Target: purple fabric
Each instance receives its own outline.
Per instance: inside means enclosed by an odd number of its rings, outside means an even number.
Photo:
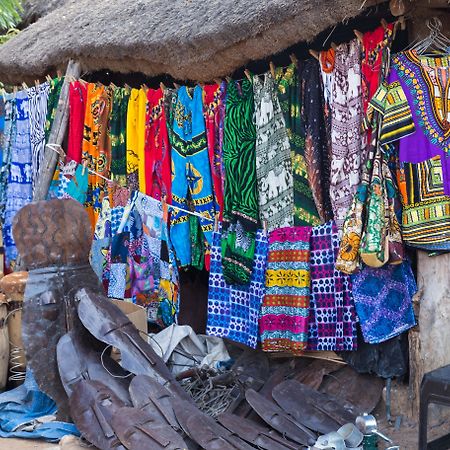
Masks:
[[[351,281],[349,276],[337,270],[335,264],[340,242],[336,224],[332,220],[322,225],[313,227],[310,240],[310,259],[311,289],[309,325],[308,350],[333,351],[347,351],[356,350],[357,346],[356,325],[356,316],[353,299]]]
[[[433,100],[429,94],[429,89],[423,78],[417,65],[411,61],[403,54],[399,54],[394,56],[389,78],[389,84],[396,82],[400,83],[408,101],[411,110],[416,132],[402,138],[399,142],[399,158],[400,162],[419,163],[438,155],[441,157],[444,186],[444,191],[446,195],[450,195],[450,157],[445,153],[444,149],[445,145],[449,146],[449,138],[442,142],[432,142],[426,131],[419,108],[425,108],[431,122],[435,122],[431,109],[430,102]],[[414,73],[414,77],[418,82],[420,87],[425,93],[424,97],[426,100],[425,105],[419,106],[411,87],[412,86],[411,79],[403,70],[404,66]],[[441,128],[436,125],[436,129]]]

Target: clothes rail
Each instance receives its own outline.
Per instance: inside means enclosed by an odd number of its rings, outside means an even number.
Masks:
[[[215,222],[215,220],[195,212],[181,208],[177,206],[166,203],[166,206],[170,209],[181,211],[187,214],[189,214],[210,222]],[[46,144],[46,146],[60,155],[60,157],[65,158],[66,155],[62,147],[58,144],[53,144],[49,143],[51,144]],[[93,170],[88,167],[84,166],[88,172],[99,177],[103,179],[110,184],[117,184],[117,182],[108,178],[97,172]],[[162,203],[163,202],[147,195],[147,196],[155,201]]]

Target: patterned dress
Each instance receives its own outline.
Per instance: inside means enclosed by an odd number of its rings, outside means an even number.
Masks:
[[[256,177],[256,163],[255,148],[256,130],[254,120],[254,100],[252,83],[245,78],[240,86],[234,79],[228,83],[227,90],[226,114],[224,128],[223,156],[225,171],[225,182],[222,245],[222,264],[225,280],[230,284],[248,284],[251,277],[255,248],[255,240],[258,223],[258,197]]]
[[[203,87],[204,97],[204,112],[208,145],[208,151],[214,190],[214,195],[216,203],[216,210],[219,214],[219,220],[222,220],[223,206],[224,175],[222,153],[224,124],[225,114],[226,90],[226,82],[222,82],[221,85],[216,84],[212,85],[206,85]]]
[[[300,354],[306,349],[308,337],[308,321],[310,302],[310,227],[286,227],[272,231],[269,236],[269,248],[267,260],[266,283],[266,292],[261,310],[260,327],[262,347],[263,351],[272,352],[289,352],[293,354]]]
[[[211,267],[209,279],[207,333],[209,335],[225,338],[244,344],[252,348],[256,348],[259,335],[258,323],[262,300],[265,292],[265,272],[268,246],[267,237],[261,230],[256,233],[256,249],[250,283],[246,286],[227,284],[222,273],[221,252],[221,235],[220,230],[213,233],[213,245],[211,251]]]
[[[308,350],[315,351],[347,351],[356,350],[357,345],[356,324],[356,316],[352,292],[351,278],[335,268],[335,263],[339,246],[338,230],[334,222],[331,221],[312,229],[310,244],[311,293],[310,304],[308,340]]]
[[[179,91],[174,111],[172,161],[172,204],[188,210],[188,198],[190,199],[196,212],[203,216],[199,219],[203,235],[209,245],[211,244],[215,213],[212,183],[208,154],[205,125],[203,114],[202,97],[202,90],[200,86],[196,86],[192,94],[188,90],[184,85]],[[177,258],[182,266],[191,265],[190,228],[188,214],[179,210],[173,210],[170,220],[171,227],[170,234]]]
[[[307,167],[305,159],[305,137],[301,114],[301,83],[297,68],[295,64],[291,64],[284,72],[282,68],[276,68],[276,80],[278,97],[285,121],[290,145],[293,172],[294,192],[294,225],[306,226],[309,225],[317,225],[321,223],[313,197],[308,178]]]
[[[146,190],[148,195],[159,200],[164,197],[169,204],[171,201],[171,154],[165,113],[163,105],[164,95],[162,89],[149,89],[147,93],[147,101],[148,103],[146,125],[145,158],[146,175],[147,177]]]
[[[335,57],[335,64],[333,80],[333,87],[331,131],[331,162],[330,195],[334,216],[337,226],[341,230],[360,180],[361,157],[363,146],[361,126],[363,117],[362,112],[360,46],[356,39],[347,44],[343,43],[337,47]]]
[[[30,136],[32,152],[32,167],[33,175],[32,179],[33,193],[40,173],[40,167],[43,160],[45,149],[45,125],[47,113],[47,105],[50,86],[48,82],[34,86],[27,89],[27,93],[29,101],[29,116]]]
[[[112,178],[120,184],[124,186],[126,185],[126,133],[127,113],[130,90],[123,88],[115,88],[113,94],[110,124],[111,146],[111,172]]]
[[[112,88],[97,84],[89,83],[87,93],[87,102],[84,126],[84,132],[82,150],[82,154],[83,160],[87,162],[89,168],[104,177],[109,178],[110,173],[111,151],[111,145],[109,131],[109,123],[112,95]],[[104,179],[95,174],[89,174],[89,182],[86,205],[92,226],[94,227],[102,207],[102,197],[106,182]]]
[[[256,143],[256,169],[259,199],[259,213],[261,223],[266,223],[268,232],[278,228],[293,225],[294,213],[294,194],[290,147],[283,116],[276,93],[274,81],[270,73],[265,73],[263,83],[258,76],[253,76],[253,83],[255,103]]]
[[[82,159],[82,150],[83,134],[84,120],[86,109],[87,84],[79,81],[75,81],[70,84],[69,91],[69,127],[68,136],[67,159],[76,161],[76,162],[81,163]]]

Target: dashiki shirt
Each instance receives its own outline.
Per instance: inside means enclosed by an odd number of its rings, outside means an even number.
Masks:
[[[360,181],[360,172],[363,144],[361,126],[363,117],[362,110],[361,79],[360,48],[359,43],[356,39],[348,43],[344,43],[338,46],[335,53],[335,65],[334,69],[331,108],[331,162],[330,195],[335,220],[339,230],[341,230],[355,193]]]
[[[356,322],[356,316],[352,292],[352,286],[350,277],[336,269],[335,265],[339,244],[338,230],[335,223],[331,221],[313,228],[311,233],[310,246],[311,295],[310,300],[308,342],[307,349],[311,351],[349,351],[356,350],[357,345]]]
[[[393,55],[391,73],[389,81],[391,86],[400,85],[410,107],[416,132],[400,139],[399,148],[399,183],[403,206],[402,224],[403,238],[408,245],[429,250],[444,250],[450,248],[450,107],[450,57],[426,57],[417,55],[413,50]],[[400,126],[394,123],[392,132],[403,131]]]
[[[268,352],[288,352],[294,354],[302,354],[307,345],[308,335],[308,320],[310,304],[310,242],[311,227],[286,227],[272,231],[269,236],[269,250],[267,260],[266,283],[266,292],[261,310],[260,327],[262,350]]]
[[[259,199],[259,213],[261,223],[266,223],[268,232],[279,227],[293,226],[294,218],[294,195],[293,180],[289,142],[282,112],[276,95],[274,81],[270,73],[265,73],[263,83],[258,76],[253,76],[253,83],[255,106],[256,138],[256,169]]]
[[[266,234],[260,230],[256,233],[256,246],[250,283],[246,286],[240,285],[228,285],[223,276],[221,258],[221,236],[220,231],[213,233],[213,244],[211,252],[211,267],[209,279],[207,326],[206,333],[210,335],[229,339],[246,345],[252,348],[256,348],[259,334],[258,329],[258,323],[262,300],[265,292],[265,274],[268,243]]]
[[[299,226],[318,225],[321,221],[313,196],[308,179],[307,165],[305,159],[305,137],[301,114],[301,82],[296,64],[292,64],[285,69],[281,68],[276,69],[275,76],[277,87],[277,92],[280,106],[284,116],[290,146],[293,172],[294,194],[294,225]]]
[[[254,99],[252,82],[245,78],[240,85],[232,79],[227,86],[226,114],[224,128],[223,158],[225,170],[225,182],[222,245],[222,264],[224,277],[229,284],[249,284],[251,277],[255,247],[255,238],[259,220],[258,207],[258,197],[256,175],[256,157],[255,153],[256,131],[254,120]]]
[[[388,340],[402,333],[415,325],[415,319],[412,304],[412,297],[418,291],[411,267],[408,261],[404,261],[401,265],[389,265],[379,268],[371,268],[366,266],[356,274],[352,275],[353,292],[355,304],[365,343],[376,344]]]

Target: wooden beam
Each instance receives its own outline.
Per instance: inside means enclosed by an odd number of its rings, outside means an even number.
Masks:
[[[70,82],[68,81],[71,77],[75,78],[79,78],[81,72],[81,68],[79,62],[70,60],[68,64],[66,74],[61,91],[59,100],[54,120],[49,135],[48,144],[54,144],[58,146],[62,145],[67,129],[69,114],[69,86]],[[59,156],[57,152],[46,146],[44,153],[44,157],[39,176],[34,192],[33,201],[46,200],[51,182],[53,178]]]

